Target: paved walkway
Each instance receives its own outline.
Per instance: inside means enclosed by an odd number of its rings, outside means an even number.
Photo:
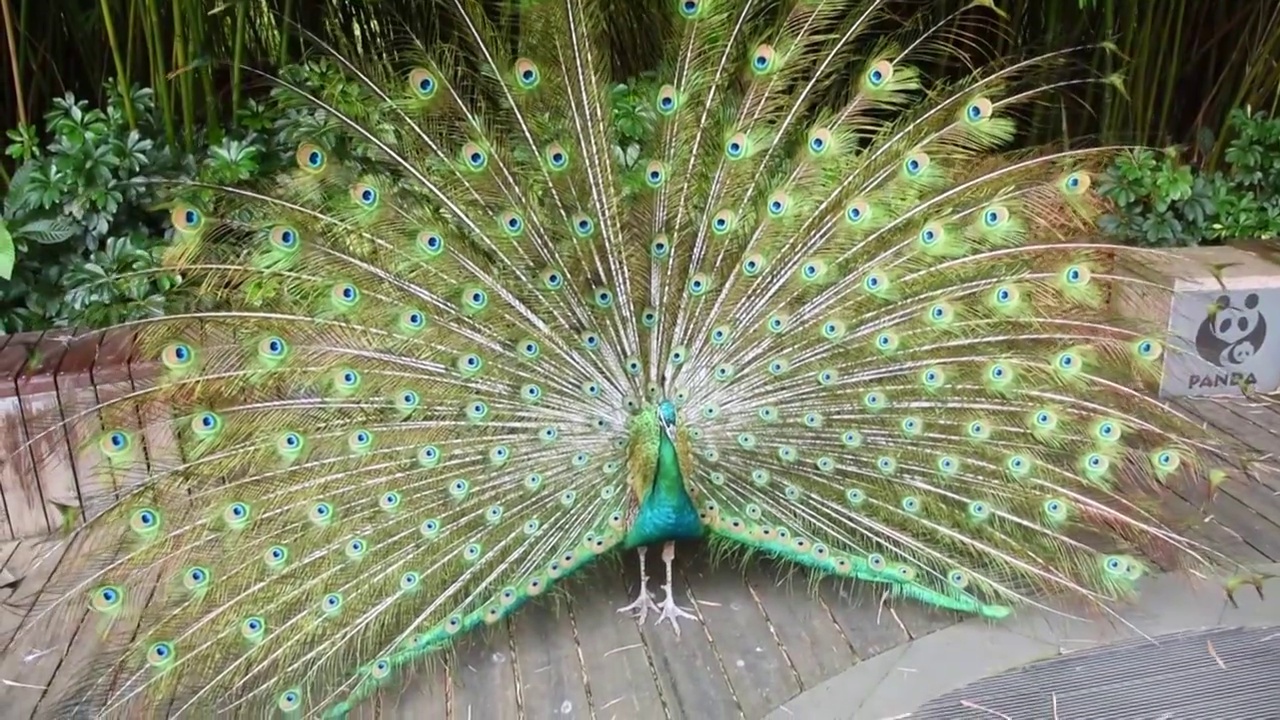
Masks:
[[[1280,714],[1280,579],[1269,579],[1263,586],[1271,601],[1262,600],[1250,585],[1234,594],[1239,607],[1232,607],[1218,583],[1191,584],[1183,577],[1164,575],[1145,582],[1140,600],[1120,613],[1121,622],[1082,622],[1040,612],[1028,612],[996,625],[970,619],[897,647],[853,667],[775,709],[766,720],[969,720],[1104,720],[1276,720]],[[1280,576],[1280,563],[1261,566],[1263,572]],[[1201,701],[1205,697],[1217,700],[1211,706]],[[1068,699],[1076,711],[1068,715]]]

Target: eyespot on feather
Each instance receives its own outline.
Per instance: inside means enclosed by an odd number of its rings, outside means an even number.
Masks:
[[[198,413],[190,420],[190,428],[193,433],[199,437],[204,438],[209,438],[215,436],[222,428],[223,422],[220,416],[216,413],[209,411]]]
[[[435,257],[442,253],[444,249],[444,239],[439,233],[433,230],[424,230],[419,232],[416,238],[418,247],[429,257]]]
[[[724,149],[726,156],[731,160],[740,160],[746,158],[750,151],[750,141],[746,134],[742,132],[737,132],[730,136],[725,142]]]
[[[299,236],[297,230],[291,226],[285,225],[277,225],[272,228],[269,233],[270,241],[274,249],[284,252],[289,253],[295,252],[299,246]]]
[[[660,234],[655,237],[651,243],[651,257],[657,260],[665,259],[669,255],[670,249],[670,242],[667,234]]]
[[[1008,209],[1002,206],[992,206],[985,209],[981,216],[982,225],[986,228],[991,229],[997,228],[1005,224],[1010,217]]]
[[[713,217],[711,223],[711,228],[715,234],[723,234],[732,230],[735,224],[736,217],[734,212],[728,209],[724,209],[717,212]]]
[[[742,267],[743,274],[749,277],[756,277],[763,271],[766,266],[766,258],[762,255],[757,253],[748,256],[743,260]]]
[[[1091,185],[1091,178],[1089,174],[1077,171],[1067,175],[1061,180],[1060,185],[1061,190],[1066,194],[1070,196],[1077,196],[1082,195],[1090,189]]]
[[[677,91],[674,85],[668,84],[664,84],[659,88],[655,102],[656,109],[662,116],[668,116],[674,113],[678,109],[679,101]]]
[[[585,214],[577,214],[572,219],[572,227],[575,234],[580,237],[585,238],[589,237],[594,234],[595,225],[593,220]]]
[[[525,90],[531,90],[537,87],[540,81],[540,73],[536,64],[531,60],[527,58],[521,58],[516,61],[514,70],[517,85]]]
[[[194,362],[195,356],[195,350],[189,345],[182,342],[176,342],[170,344],[165,347],[161,354],[161,359],[166,368],[170,370],[179,370],[188,367]]]
[[[918,234],[918,241],[920,245],[929,248],[937,247],[945,238],[945,231],[942,225],[936,222],[932,222],[925,225]]]
[[[114,585],[107,585],[94,589],[90,594],[90,608],[97,612],[111,612],[119,609],[124,599],[124,589]]]
[[[930,165],[930,159],[927,153],[920,151],[912,153],[905,158],[903,162],[903,170],[909,177],[916,178],[921,176],[927,170]]]
[[[807,146],[811,155],[816,156],[823,156],[831,147],[833,140],[832,132],[827,128],[822,127],[811,130],[808,136]]]
[[[516,213],[511,211],[506,211],[500,215],[499,220],[501,227],[506,234],[511,237],[517,237],[523,234],[525,225],[523,217]]]
[[[893,64],[887,60],[880,60],[873,64],[868,70],[866,74],[866,80],[867,84],[876,89],[882,88],[892,79],[894,70]]]
[[[963,117],[965,121],[970,124],[978,124],[990,119],[993,113],[993,103],[988,99],[984,97],[978,97],[967,104],[963,110]]]
[[[104,433],[100,439],[98,444],[101,451],[109,457],[119,458],[129,453],[133,447],[133,438],[127,433],[120,430],[115,430]]]
[[[557,270],[550,268],[546,268],[540,272],[540,278],[545,288],[549,290],[558,290],[562,288],[564,284],[564,275]]]
[[[789,208],[791,203],[790,195],[784,190],[779,190],[769,195],[766,201],[766,210],[769,216],[773,218],[778,218],[784,216]]]
[[[351,197],[354,202],[361,207],[367,209],[373,209],[378,205],[379,195],[377,188],[367,183],[360,182],[353,185],[350,191]]]
[[[661,161],[654,160],[647,163],[644,176],[646,184],[651,188],[657,188],[663,185],[665,178],[665,167]]]
[[[420,99],[426,100],[431,98],[436,94],[438,87],[438,83],[433,73],[424,68],[415,68],[408,74],[408,81],[411,91]]]
[[[758,75],[766,74],[770,72],[775,68],[776,60],[776,53],[773,47],[765,42],[756,47],[752,55],[751,64],[751,68],[754,73]]]
[[[330,294],[330,298],[334,306],[339,309],[349,309],[354,307],[359,303],[360,297],[360,293],[358,288],[352,284],[348,283],[337,283],[331,289]]]
[[[865,200],[858,199],[849,205],[846,210],[844,216],[846,221],[851,224],[856,225],[861,223],[868,219],[871,211],[870,206]]]
[[[184,234],[197,233],[204,225],[204,214],[192,205],[185,203],[178,203],[171,212],[171,222],[177,231]]]
[[[313,143],[304,143],[299,146],[295,153],[295,159],[298,166],[301,170],[312,173],[317,173],[324,169],[327,159],[325,151],[319,146]]]
[[[549,168],[555,171],[565,170],[569,163],[569,158],[567,150],[559,143],[553,143],[546,148],[545,157]]]
[[[467,142],[463,146],[460,152],[460,157],[467,168],[473,171],[479,171],[484,169],[487,165],[488,156],[484,149],[478,144],[474,142]]]
[[[1092,276],[1091,270],[1086,265],[1073,264],[1064,269],[1061,274],[1061,278],[1063,282],[1072,287],[1082,287],[1090,283]]]

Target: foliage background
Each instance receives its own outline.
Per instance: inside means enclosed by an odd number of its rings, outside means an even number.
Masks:
[[[327,83],[333,69],[308,61],[298,27],[325,39],[350,38],[374,48],[402,26],[422,38],[448,36],[451,29],[439,20],[438,0],[0,0],[4,30],[0,113],[9,139],[0,173],[4,196],[0,248],[0,289],[0,330],[9,332],[60,325],[96,326],[161,312],[180,297],[181,278],[154,272],[171,230],[161,204],[164,182],[197,176],[224,182],[260,175],[287,159],[300,131],[320,121],[284,107],[244,68],[284,68],[307,82]],[[1280,236],[1280,123],[1271,119],[1280,101],[1280,3],[1181,0],[891,0],[901,18],[939,19],[969,4],[996,4],[1008,23],[975,29],[996,53],[1110,43],[1092,56],[1093,71],[1124,79],[1113,86],[1095,84],[1073,102],[1039,108],[1023,140],[1042,144],[1087,136],[1096,141],[1173,148],[1125,157],[1101,183],[1117,207],[1104,228],[1122,241],[1152,245],[1181,245]],[[645,72],[657,28],[639,20],[667,0],[609,0],[613,17],[614,75],[620,82]],[[624,134],[639,135],[647,121],[637,89],[620,83],[615,98],[615,120]],[[480,0],[498,17],[499,0]]]

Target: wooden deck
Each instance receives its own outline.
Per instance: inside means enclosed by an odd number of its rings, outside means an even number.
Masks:
[[[958,617],[909,603],[888,604],[865,588],[822,582],[816,592],[809,592],[807,575],[788,576],[769,563],[741,571],[733,567],[709,568],[705,554],[695,547],[682,549],[676,563],[682,604],[694,607],[702,623],[685,621],[680,639],[666,626],[641,626],[614,611],[635,596],[635,559],[628,555],[619,566],[604,565],[569,586],[570,595],[558,594],[525,608],[510,621],[461,645],[455,654],[359,709],[359,717],[447,718],[451,720],[532,719],[760,718],[791,698],[863,660],[958,621]],[[73,562],[41,540],[61,522],[49,502],[76,503],[90,488],[81,486],[70,439],[59,439],[69,450],[57,466],[41,466],[20,477],[0,475],[0,496],[5,514],[0,534],[11,539],[0,543],[0,649],[0,707],[4,718],[30,718],[59,684],[59,670],[92,652],[97,637],[89,624],[67,625],[52,637],[14,636],[26,622],[48,576],[60,562]],[[29,435],[24,419],[50,407],[84,407],[138,381],[112,337],[91,349],[66,349],[63,334],[0,337],[0,452],[9,456]],[[1280,562],[1280,475],[1262,473],[1252,481],[1229,480],[1212,503],[1210,518],[1195,528],[1200,539],[1246,562]],[[1195,401],[1182,404],[1212,426],[1265,454],[1280,455],[1280,412],[1275,405]],[[1170,497],[1170,509],[1192,517],[1207,498],[1190,494]],[[661,564],[655,551],[650,560],[651,571]],[[105,360],[123,360],[112,370]]]

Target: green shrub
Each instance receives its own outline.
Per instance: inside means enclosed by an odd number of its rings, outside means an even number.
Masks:
[[[130,128],[114,83],[107,86],[107,107],[98,110],[68,94],[45,116],[43,132],[51,141],[42,147],[36,127],[26,126],[9,131],[8,155],[21,161],[4,201],[0,227],[0,278],[11,262],[11,280],[0,280],[0,333],[63,326],[99,327],[159,315],[183,305],[182,278],[161,269],[161,257],[173,233],[166,206],[170,191],[185,180],[230,184],[268,177],[293,163],[293,150],[304,140],[324,142],[337,138],[338,122],[323,111],[299,105],[282,90],[246,100],[233,125],[213,146],[203,132],[197,138],[195,155],[168,145],[151,90],[134,87],[131,97],[138,127]],[[639,83],[618,85],[613,92],[614,120],[621,137],[616,157],[628,167],[637,163],[640,139],[652,129],[654,118],[649,101],[655,80],[645,77]],[[317,92],[340,109],[354,99],[335,64],[323,60],[284,68],[284,79]]]
[[[1265,240],[1280,236],[1280,119],[1269,118],[1267,114],[1238,109],[1231,114],[1229,127],[1232,137],[1225,155],[1226,170],[1205,175],[1183,161],[1177,148],[1161,152],[1141,150],[1120,157],[1101,179],[1100,192],[1114,202],[1116,210],[1102,219],[1102,230],[1124,243],[1148,246],[1190,246],[1236,240]]]
[[[160,258],[173,233],[166,206],[171,189],[192,178],[214,183],[236,183],[270,174],[290,160],[300,134],[320,133],[326,121],[313,111],[288,108],[277,94],[247,101],[235,124],[217,143],[209,146],[206,134],[198,136],[195,155],[167,145],[151,90],[135,87],[130,95],[138,125],[131,129],[114,84],[109,84],[105,108],[90,108],[88,102],[66,94],[45,116],[43,132],[51,141],[41,147],[37,129],[29,125],[8,131],[7,155],[22,161],[3,200],[3,229],[10,242],[10,280],[0,282],[0,331],[15,332],[61,326],[99,327],[164,314],[178,301],[181,277],[161,270]],[[312,85],[332,80],[332,69],[320,64],[290,67],[289,79]],[[0,236],[0,256],[7,251]]]
[[[338,122],[323,111],[297,104],[281,90],[246,100],[232,125],[213,145],[202,132],[192,154],[168,145],[151,90],[136,87],[131,90],[137,125],[131,128],[111,83],[105,108],[97,109],[67,94],[44,117],[45,146],[36,127],[24,126],[9,131],[7,154],[21,162],[3,201],[0,229],[0,277],[10,270],[12,279],[0,282],[0,331],[13,332],[59,326],[102,326],[159,315],[186,305],[181,277],[161,268],[161,257],[173,234],[167,211],[170,191],[186,180],[228,184],[267,178],[293,163],[293,151],[301,140],[330,141],[337,139]],[[1232,113],[1225,171],[1205,175],[1181,160],[1179,152],[1140,150],[1120,157],[1099,181],[1100,191],[1114,202],[1115,211],[1102,219],[1103,230],[1119,242],[1149,246],[1188,246],[1234,239],[1258,240],[1280,237],[1280,120],[1241,110]],[[639,162],[640,140],[653,129],[654,118],[649,101],[657,80],[646,77],[614,87],[613,120],[619,132],[618,161],[629,168]],[[323,60],[284,68],[285,79],[317,92],[340,109],[353,98],[334,64]]]

